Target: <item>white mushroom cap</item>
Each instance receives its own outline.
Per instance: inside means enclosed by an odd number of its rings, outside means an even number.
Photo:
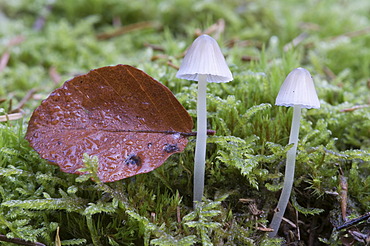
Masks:
[[[198,74],[207,75],[207,82],[228,82],[234,79],[233,78],[224,57],[216,40],[209,36],[204,34],[195,39],[193,43],[187,52],[184,58],[179,70],[175,76],[182,79],[198,81]]]
[[[291,106],[298,105],[304,108],[320,108],[320,104],[315,88],[313,80],[310,74],[306,69],[302,68],[297,68],[289,73],[279,91],[276,101],[275,105],[284,106]]]

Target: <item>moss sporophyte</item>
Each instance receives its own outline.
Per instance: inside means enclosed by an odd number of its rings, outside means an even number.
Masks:
[[[207,82],[214,82],[218,83],[231,81],[233,78],[231,73],[227,65],[224,57],[216,40],[207,35],[200,35],[193,43],[187,52],[181,65],[179,70],[176,75],[178,78],[196,81],[198,81],[197,114],[197,132],[194,171],[194,202],[200,202],[202,199],[204,188],[205,156],[206,152],[207,130],[207,118],[206,95]]]
[[[279,93],[276,99],[276,105],[289,107],[293,107],[293,117],[289,141],[289,143],[294,145],[288,150],[286,164],[283,189],[274,215],[270,226],[274,231],[269,233],[270,238],[276,236],[290,196],[293,184],[294,176],[296,152],[297,148],[301,114],[301,108],[320,108],[320,103],[318,98],[316,92],[312,78],[309,72],[303,68],[297,68],[288,74],[288,75],[280,89]]]

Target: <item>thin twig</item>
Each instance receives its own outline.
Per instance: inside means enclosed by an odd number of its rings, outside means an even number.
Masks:
[[[271,228],[263,227],[257,227],[256,229],[260,231],[267,232],[272,232],[275,231]]]
[[[304,32],[300,34],[290,42],[285,45],[283,49],[284,49],[285,53],[286,52],[295,47],[307,38],[309,35],[310,34]]]
[[[55,67],[50,67],[49,71],[49,75],[52,80],[53,81],[55,85],[59,84],[60,80],[61,82],[61,77],[59,73],[57,71]]]
[[[60,230],[59,225],[57,228],[55,239],[55,246],[61,246],[62,245],[61,242],[59,234]]]
[[[239,201],[243,203],[255,202],[255,199],[249,198],[240,198]]]
[[[179,204],[177,207],[177,215],[176,213],[177,217],[177,222],[180,224],[182,220],[181,219],[181,210]],[[178,194],[177,194],[179,199],[181,199],[179,192]]]
[[[299,242],[301,239],[300,233],[299,222],[298,214],[298,210],[295,210],[296,220],[297,232],[297,236]]]
[[[334,40],[339,39],[343,37],[346,37],[351,38],[363,35],[369,34],[370,32],[370,27],[366,27],[366,28],[359,30],[348,32],[332,37],[328,38],[331,40]]]
[[[151,28],[158,28],[158,24],[157,22],[149,21],[143,21],[145,22],[140,22],[128,25],[121,27],[116,30],[112,32],[108,32],[102,33],[97,35],[97,39],[100,40],[104,40],[109,39],[134,31]]]
[[[180,223],[181,223],[181,213],[180,206],[177,206],[177,222]]]
[[[284,217],[281,217],[283,218],[281,219],[290,225],[295,229],[297,228],[297,225],[293,223],[293,222],[288,219]]]
[[[325,66],[323,67],[323,71],[330,80],[333,80],[337,77],[334,73],[329,67]]]
[[[257,61],[260,59],[257,57],[245,55],[241,57],[241,60],[244,61],[248,62],[253,61]]]
[[[21,43],[25,40],[25,37],[20,35],[18,36],[17,36],[11,39],[7,45],[6,49],[7,48],[12,48],[10,47],[15,46]]]
[[[13,120],[17,120],[23,117],[23,114],[21,113],[12,113],[14,114],[10,114],[2,115],[0,117],[0,122],[4,122]]]
[[[20,108],[21,110],[22,108],[25,104],[26,103],[31,99],[33,95],[36,91],[36,89],[32,89],[30,90],[29,90],[22,100],[21,100],[15,108],[15,109],[10,110],[9,113],[12,113],[19,112]]]
[[[341,168],[339,168],[339,172],[340,172],[339,176],[340,188],[341,188],[340,193],[340,197],[341,209],[342,217],[344,221],[347,221],[347,197],[348,187],[347,178],[345,177]]]
[[[3,54],[0,59],[0,73],[6,67],[10,58],[10,51],[9,51],[11,47],[17,45],[25,40],[23,36],[17,36],[13,38],[8,42],[8,43],[5,48],[5,50]]]
[[[367,213],[361,216],[347,221],[343,224],[337,227],[336,226],[336,230],[339,230],[348,228],[353,226],[357,224],[370,218],[370,212],[367,212]]]
[[[151,57],[151,61],[155,61],[159,59],[165,59],[169,60],[169,59],[168,55],[162,54],[158,54],[160,55],[155,55]]]
[[[229,48],[238,47],[251,47],[262,48],[263,44],[262,42],[255,40],[241,40],[231,39],[225,43],[225,46]]]
[[[0,233],[0,241],[8,242],[20,245],[35,246],[45,246],[45,244],[37,242],[33,242],[18,238],[9,238],[4,235],[1,235]]]
[[[152,50],[164,52],[165,50],[165,48],[159,45],[152,44],[148,43],[145,43],[144,46],[147,47],[154,49]]]
[[[356,231],[352,230],[348,230],[348,231],[354,238],[356,240],[363,243],[366,243],[366,245],[369,245],[370,237],[369,235]]]
[[[197,37],[203,34],[212,35],[216,40],[219,39],[220,35],[224,32],[225,28],[225,23],[224,19],[220,19],[215,23],[213,24],[209,27],[203,31],[199,29],[196,29],[195,32],[195,36]]]
[[[167,64],[169,66],[176,69],[177,70],[179,70],[179,66],[178,66],[174,64],[170,61],[168,61]]]
[[[350,108],[348,108],[340,110],[340,112],[351,112],[355,110],[365,108],[370,107],[370,105],[368,104],[364,105],[357,105]]]
[[[0,72],[4,70],[4,69],[7,65],[10,57],[10,53],[9,51],[5,51],[1,57],[0,60]]]
[[[34,30],[39,31],[45,26],[46,19],[49,15],[51,12],[53,8],[53,5],[51,4],[47,4],[45,7],[45,11],[42,11],[43,15],[40,15],[36,20],[34,23],[33,28]]]

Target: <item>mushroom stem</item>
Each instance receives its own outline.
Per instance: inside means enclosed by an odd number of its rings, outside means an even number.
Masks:
[[[207,118],[206,99],[207,75],[203,74],[198,74],[198,86],[197,109],[197,124],[196,147],[195,152],[194,175],[194,183],[193,192],[194,196],[193,201],[196,202],[200,202],[202,199],[204,188],[205,163],[206,148],[207,134]]]
[[[289,141],[289,144],[295,144],[287,151],[287,156],[284,181],[282,192],[280,196],[276,211],[271,222],[270,226],[274,231],[269,233],[269,236],[272,237],[276,236],[283,216],[285,212],[290,196],[293,184],[294,177],[295,163],[299,131],[300,126],[301,110],[301,105],[294,105],[293,117]]]

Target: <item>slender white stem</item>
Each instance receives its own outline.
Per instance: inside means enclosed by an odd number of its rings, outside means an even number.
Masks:
[[[301,110],[301,106],[295,105],[294,107],[292,124],[290,133],[289,144],[294,143],[293,147],[287,151],[287,156],[285,172],[284,183],[283,187],[276,210],[271,223],[269,227],[275,230],[269,233],[269,236],[272,237],[276,236],[283,216],[285,212],[290,196],[293,184],[294,177],[295,163],[299,131],[300,126]]]
[[[193,196],[194,194],[193,202],[200,202],[202,199],[204,188],[205,163],[206,147],[207,135],[206,130],[207,132],[207,119],[206,96],[206,90],[207,84],[206,75],[198,75],[198,87],[197,110],[197,126],[196,147],[195,152],[194,175],[194,179]]]

